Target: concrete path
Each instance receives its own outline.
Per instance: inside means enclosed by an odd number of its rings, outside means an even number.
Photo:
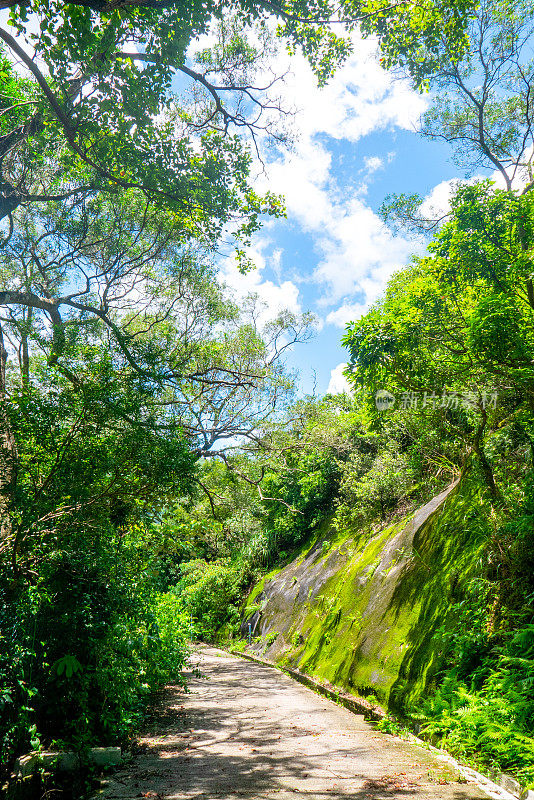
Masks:
[[[381,733],[361,718],[314,693],[273,668],[264,667],[207,647],[200,652],[199,665],[204,676],[191,679],[189,695],[174,687],[169,688],[152,722],[152,730],[140,740],[141,750],[132,763],[114,775],[100,795],[108,800],[145,797],[157,800],[325,800],[348,798],[355,800],[463,800],[488,797],[477,787],[460,783],[458,773],[422,748]]]

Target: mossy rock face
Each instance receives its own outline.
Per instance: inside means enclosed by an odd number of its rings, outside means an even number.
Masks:
[[[274,629],[281,634],[267,650],[267,657],[302,671],[316,678],[361,695],[374,695],[381,704],[398,710],[409,708],[420,695],[440,664],[440,641],[436,633],[441,626],[455,623],[447,618],[452,591],[474,574],[478,567],[484,542],[477,520],[477,505],[481,503],[475,487],[465,478],[460,485],[455,484],[410,516],[369,537],[352,531],[345,539],[338,537],[332,549],[323,547],[324,536],[291,563],[263,580],[259,591],[254,591],[245,606],[243,629],[252,623],[255,636],[264,639]]]

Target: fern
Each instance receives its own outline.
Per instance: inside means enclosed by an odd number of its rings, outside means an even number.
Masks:
[[[521,780],[530,781],[534,779],[534,626],[529,624],[516,631],[509,639],[479,691],[474,691],[464,680],[459,680],[457,670],[451,669],[444,675],[439,688],[422,706],[422,716],[425,722],[421,729],[456,755],[476,759],[501,770],[514,772]]]

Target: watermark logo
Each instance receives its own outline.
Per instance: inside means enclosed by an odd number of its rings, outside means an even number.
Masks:
[[[375,395],[375,403],[377,410],[382,411],[388,410],[394,406],[396,401],[395,396],[386,390],[378,390]]]
[[[484,408],[497,408],[498,393],[484,391],[480,393],[468,392],[464,394],[453,392],[444,392],[440,394],[433,391],[418,393],[414,391],[402,393],[398,399],[398,408],[404,410],[429,407],[433,408],[456,409],[460,408],[469,409]],[[394,407],[397,402],[397,398],[389,391],[381,389],[375,393],[375,404],[378,411],[385,411]]]

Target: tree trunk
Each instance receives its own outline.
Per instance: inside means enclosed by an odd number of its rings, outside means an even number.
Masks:
[[[485,481],[491,494],[494,499],[501,499],[501,494],[496,484],[492,467],[485,454],[483,444],[483,437],[487,420],[487,414],[485,409],[481,407],[482,418],[473,442],[473,448],[479,460],[481,466]]]
[[[4,343],[3,333],[0,325],[0,552],[4,552],[9,548],[13,533],[13,505],[14,493],[17,479],[18,463],[16,444],[6,407],[7,392],[6,379],[6,368],[8,355]]]
[[[498,499],[502,498],[500,492],[496,484],[492,468],[482,448],[475,446],[475,451],[478,457],[481,466],[485,481],[493,498]]]
[[[27,389],[29,385],[29,357],[28,334],[32,319],[33,308],[30,306],[24,314],[24,326],[21,335],[21,377],[23,386]]]

